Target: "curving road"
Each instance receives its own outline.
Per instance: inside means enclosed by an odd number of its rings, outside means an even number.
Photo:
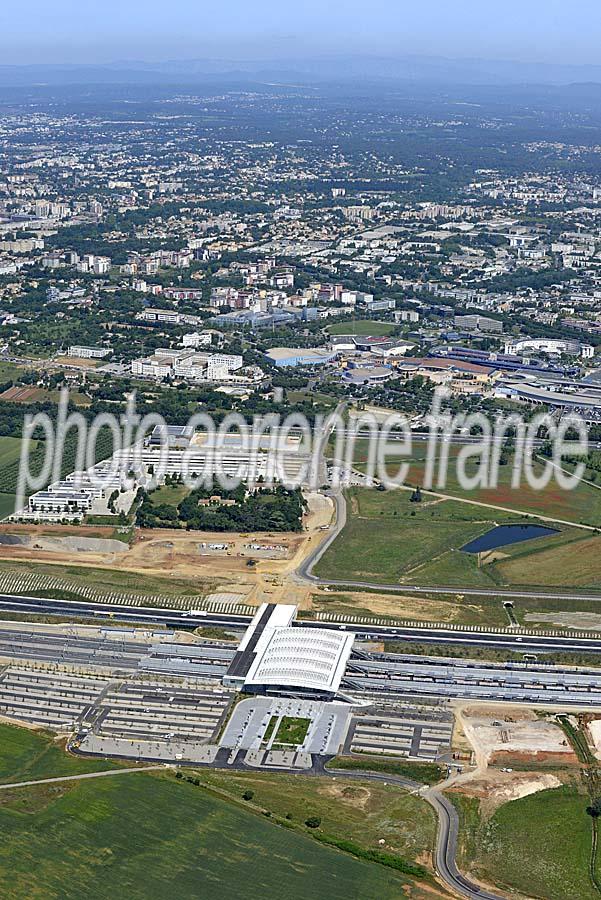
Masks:
[[[373,780],[396,785],[417,794],[430,804],[435,811],[438,819],[437,844],[435,850],[435,867],[440,877],[456,894],[469,900],[505,900],[504,895],[492,893],[472,882],[459,871],[456,860],[459,829],[459,818],[455,808],[438,787],[427,787],[414,781],[397,776],[382,773],[329,769],[324,769],[324,774],[337,777]]]
[[[485,588],[463,587],[459,585],[448,585],[426,586],[394,583],[390,584],[386,583],[324,578],[314,575],[312,570],[345,527],[347,520],[347,506],[343,491],[332,491],[327,494],[334,499],[336,516],[333,528],[319,545],[315,547],[296,569],[296,577],[302,581],[309,582],[315,586],[332,587],[352,587],[389,593],[442,594],[448,595],[483,596],[511,599],[525,598],[563,600],[573,601],[578,600],[601,602],[601,592],[591,593],[550,591],[512,590],[500,588]]]

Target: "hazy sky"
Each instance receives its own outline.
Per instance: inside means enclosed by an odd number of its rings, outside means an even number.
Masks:
[[[355,53],[390,55],[418,54],[519,60],[524,61],[601,64],[601,0],[428,0],[274,0],[75,0],[0,0],[0,63],[67,62],[96,62],[132,59],[157,60],[173,58],[260,58],[283,59],[315,55]]]

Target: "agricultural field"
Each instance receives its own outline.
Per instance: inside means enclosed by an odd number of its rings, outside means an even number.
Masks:
[[[21,727],[0,723],[0,782],[7,783],[19,781],[80,774],[84,772],[99,771],[117,768],[120,764],[102,760],[86,760],[67,754],[64,749],[64,742],[57,742],[51,732],[29,730]]]
[[[264,817],[210,794],[205,788],[174,777],[139,773],[2,792],[0,799],[0,875],[6,900],[24,900],[32,897],[59,898],[68,895],[71,900],[97,900],[126,896],[132,900],[161,900],[168,895],[180,898],[217,897],[234,900],[240,897],[240,884],[243,877],[245,899],[260,900],[270,896],[290,900],[327,896],[329,900],[357,900],[370,896],[391,900],[401,897],[410,878],[388,868],[354,858],[311,840],[309,835],[291,828],[277,827]],[[426,897],[418,888],[410,896]]]
[[[18,483],[21,447],[21,438],[0,437],[0,510],[1,512],[2,497],[6,495],[14,497]],[[76,466],[77,440],[77,433],[75,429],[70,429],[65,438],[64,447],[61,464],[61,477],[73,472]],[[112,454],[112,434],[104,427],[99,432],[95,450],[95,461],[105,459]],[[44,464],[45,454],[44,442],[38,441],[31,445],[29,455],[29,468],[32,474],[39,474]]]
[[[591,818],[585,812],[589,802],[587,793],[576,784],[568,784],[561,787],[542,791],[504,804],[487,820],[478,815],[478,800],[450,795],[459,810],[462,824],[460,849],[463,869],[488,882],[542,900],[594,900],[600,896],[590,880],[589,867],[591,848]]]
[[[3,473],[8,469],[18,471],[19,462],[21,450],[21,439],[6,436],[0,437],[0,520],[14,512],[15,504],[16,479],[10,481],[10,483],[3,479]]]
[[[538,491],[529,486],[523,477],[521,487],[514,489],[511,485],[513,467],[511,457],[506,465],[498,466],[498,487],[484,489],[464,490],[459,483],[456,465],[458,455],[463,448],[455,445],[450,448],[445,484],[437,483],[438,463],[435,472],[432,490],[443,494],[540,516],[554,518],[571,522],[601,527],[601,488],[582,482],[574,490],[564,491],[553,478],[545,490]],[[387,472],[393,476],[404,461],[410,464],[405,484],[412,487],[423,486],[425,478],[427,445],[425,442],[414,446],[410,457],[387,455]],[[354,459],[355,467],[360,471],[365,471],[367,464],[367,442],[358,440],[355,449]],[[479,460],[473,459],[465,465],[466,476],[473,477],[478,473]],[[533,467],[534,474],[539,477],[543,470],[544,461],[536,461]]]

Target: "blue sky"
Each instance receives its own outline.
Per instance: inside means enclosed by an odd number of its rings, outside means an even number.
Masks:
[[[414,0],[188,0],[26,0],[18,3],[0,0],[0,62],[5,64],[44,62],[97,62],[131,59],[151,60],[195,58],[293,59],[298,57],[353,54],[380,55],[440,55],[455,58],[472,57],[540,62],[601,64],[601,14],[598,0],[431,0],[419,3]]]

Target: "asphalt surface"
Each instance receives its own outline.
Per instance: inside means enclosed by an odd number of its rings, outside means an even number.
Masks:
[[[470,646],[503,649],[521,653],[568,652],[593,653],[601,652],[601,639],[586,632],[564,633],[559,631],[539,632],[521,629],[496,631],[492,628],[462,627],[450,627],[422,624],[401,626],[337,621],[327,622],[305,619],[299,621],[297,625],[308,628],[327,628],[348,631],[367,639]],[[59,600],[0,594],[0,612],[57,618],[70,623],[75,619],[89,617],[104,619],[114,627],[120,623],[141,623],[150,628],[162,626],[168,628],[195,628],[201,626],[213,626],[236,631],[244,631],[250,623],[250,616],[208,612],[204,615],[189,615],[184,611],[161,608]]]
[[[443,794],[435,788],[428,788],[414,781],[397,776],[382,773],[362,772],[347,770],[324,769],[324,774],[335,777],[380,781],[389,784],[393,784],[419,795],[431,805],[437,814],[438,820],[437,844],[435,852],[435,864],[437,872],[446,884],[459,895],[470,900],[505,900],[501,895],[492,893],[478,886],[460,873],[456,862],[459,828],[459,819],[455,808]]]

